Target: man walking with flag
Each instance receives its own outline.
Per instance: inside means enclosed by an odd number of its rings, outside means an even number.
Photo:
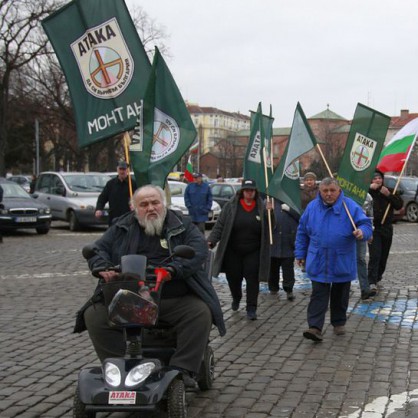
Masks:
[[[306,266],[306,272],[312,283],[312,291],[307,313],[308,324],[309,328],[303,333],[303,337],[317,342],[322,341],[322,331],[325,321],[325,316],[330,304],[330,319],[336,335],[344,335],[347,316],[351,282],[356,279],[356,240],[367,241],[372,235],[372,227],[370,219],[365,215],[361,207],[350,198],[346,198],[335,178],[327,177],[322,180],[319,187],[319,194],[307,207],[302,216],[297,230],[295,256],[299,266]],[[351,215],[355,229],[348,215],[347,210]]]
[[[373,239],[369,245],[369,253],[368,276],[371,291],[377,292],[377,285],[381,280],[386,267],[387,261],[392,243],[393,233],[393,215],[394,209],[398,210],[402,208],[403,204],[402,198],[384,185],[384,173],[376,168],[370,187],[369,192],[373,199],[374,228],[373,235]]]

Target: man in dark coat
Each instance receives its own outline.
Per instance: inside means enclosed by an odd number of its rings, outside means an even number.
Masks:
[[[274,212],[275,224],[272,232],[273,238],[273,243],[270,249],[271,262],[270,269],[270,276],[268,282],[269,290],[271,294],[277,294],[279,290],[280,268],[282,272],[282,287],[286,294],[289,301],[294,300],[293,288],[295,283],[294,260],[295,240],[300,216],[296,211],[292,209],[285,203],[277,199],[274,199]]]
[[[369,193],[373,199],[373,222],[374,228],[373,235],[373,239],[369,244],[368,280],[370,285],[370,289],[375,293],[377,290],[377,285],[381,280],[386,267],[387,261],[392,243],[393,233],[393,213],[394,209],[398,210],[402,208],[403,204],[402,198],[397,194],[393,194],[393,190],[384,186],[384,173],[376,169],[369,189]],[[386,218],[383,219],[387,210]]]
[[[118,162],[117,171],[117,177],[108,181],[98,198],[96,206],[95,216],[99,218],[103,215],[103,211],[106,203],[109,203],[109,215],[108,222],[110,226],[114,219],[130,211],[130,203],[131,193],[129,188],[128,169],[128,164],[124,161]],[[132,192],[136,190],[136,182],[131,178]]]
[[[122,256],[128,254],[141,254],[147,257],[148,264],[158,266],[169,256],[175,246],[182,244],[193,247],[196,255],[191,259],[175,258],[164,266],[172,269],[172,280],[165,283],[162,291],[159,314],[159,321],[174,327],[177,337],[177,348],[170,360],[170,366],[180,370],[188,379],[198,373],[209,338],[212,322],[216,325],[221,335],[225,334],[222,310],[216,293],[202,266],[207,258],[208,250],[204,237],[188,218],[183,219],[173,211],[167,209],[163,190],[157,186],[149,185],[138,188],[133,197],[134,210],[118,219],[95,244],[98,253],[88,261],[91,270],[102,270],[120,263]],[[96,292],[92,305],[85,310],[84,319],[96,352],[102,362],[105,358],[123,356],[125,351],[122,329],[108,326],[106,308],[100,296],[100,292]],[[112,271],[100,271],[101,283],[111,281],[116,273]]]

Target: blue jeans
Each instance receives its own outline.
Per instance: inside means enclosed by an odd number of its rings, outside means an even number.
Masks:
[[[369,286],[367,266],[366,260],[367,242],[360,240],[356,240],[357,268],[357,274],[360,286],[361,292],[366,293],[370,292],[370,286]]]

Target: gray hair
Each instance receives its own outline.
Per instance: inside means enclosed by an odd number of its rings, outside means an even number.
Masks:
[[[166,205],[166,196],[164,191],[161,187],[151,184],[147,184],[135,190],[131,200],[131,204],[135,209],[136,207],[136,199],[139,193],[144,190],[149,189],[157,191],[159,193],[163,203],[165,207]]]
[[[322,186],[336,185],[339,189],[340,187],[339,183],[337,179],[332,177],[326,177],[322,179],[319,186],[321,187]]]

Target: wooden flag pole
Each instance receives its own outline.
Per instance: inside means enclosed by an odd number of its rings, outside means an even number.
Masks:
[[[128,167],[128,178],[129,192],[130,200],[133,196],[132,183],[130,171],[130,163],[129,154],[130,136],[127,130],[126,132],[125,130],[123,138],[124,140],[125,162],[126,160]]]
[[[334,177],[327,162],[319,144],[317,143],[316,145],[326,167],[330,176],[330,177],[334,178]],[[343,204],[347,214],[354,229],[355,231],[357,228],[351,215],[346,204],[343,199]]]
[[[396,183],[392,194],[394,195],[396,192],[399,185],[405,169],[407,160],[406,160],[402,168],[402,170],[398,178]],[[391,203],[389,202],[387,206],[381,222],[381,225],[383,225],[387,217],[390,207],[391,207]]]
[[[268,177],[266,161],[266,150],[264,146],[263,148],[263,161],[265,178],[266,190],[267,192],[268,184]],[[268,217],[269,234],[270,240],[270,245],[274,244],[273,243],[272,228],[271,213],[271,209],[268,209],[268,213],[267,211]],[[270,196],[268,195],[267,195],[267,201],[269,204],[270,200]]]

